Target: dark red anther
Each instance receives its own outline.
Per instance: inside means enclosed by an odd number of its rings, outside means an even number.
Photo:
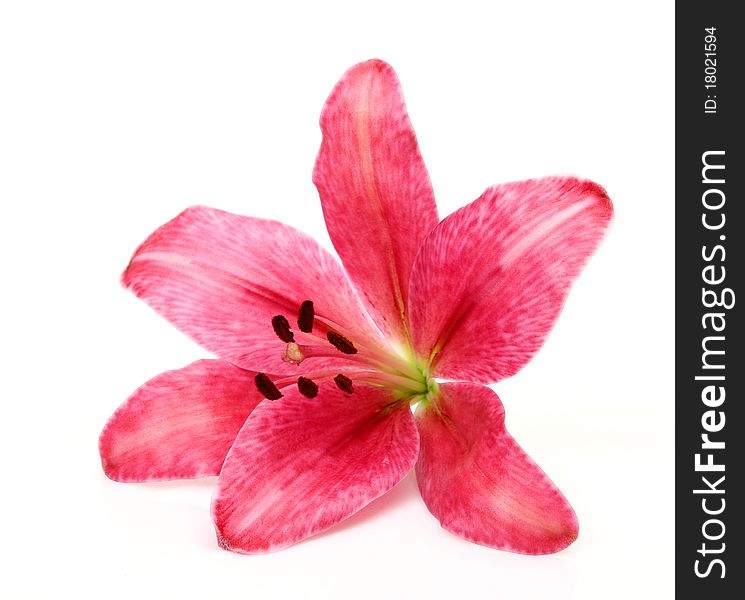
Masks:
[[[275,333],[283,342],[288,343],[294,342],[294,335],[287,319],[281,315],[277,315],[272,318],[272,325]]]
[[[353,393],[354,389],[351,379],[342,374],[338,374],[338,375],[334,377],[334,381],[339,389],[349,394]]]
[[[310,300],[306,300],[301,305],[299,310],[297,324],[301,331],[307,333],[312,332],[315,314],[314,311],[314,303]]]
[[[260,393],[266,398],[270,400],[276,400],[284,396],[283,395],[267,375],[263,373],[259,373],[254,377],[256,386]]]
[[[356,354],[357,350],[351,341],[342,335],[333,331],[329,331],[327,334],[327,338],[329,342],[341,352],[345,354]]]
[[[315,398],[318,394],[318,388],[317,384],[310,379],[303,377],[299,377],[297,381],[298,389],[303,396],[310,398]]]

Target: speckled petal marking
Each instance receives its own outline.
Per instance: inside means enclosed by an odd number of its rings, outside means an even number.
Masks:
[[[455,383],[442,385],[440,389],[439,412],[434,406],[418,408],[416,419],[421,441],[421,449],[416,468],[417,481],[423,498],[431,513],[439,519],[444,528],[475,543],[523,554],[544,554],[557,552],[572,543],[579,533],[576,515],[566,499],[546,475],[513,439],[504,427],[504,409],[499,399],[491,389],[476,384]]]
[[[424,242],[413,269],[410,290],[410,315],[414,346],[423,358],[431,358],[435,377],[490,383],[513,375],[523,367],[540,348],[557,319],[573,283],[600,242],[612,217],[612,205],[604,190],[595,183],[570,177],[550,177],[490,187],[480,198],[445,218]]]
[[[165,372],[148,381],[134,392],[114,413],[101,433],[99,447],[103,468],[107,476],[115,481],[136,482],[192,478],[218,475],[227,453],[247,417],[263,398],[254,385],[254,373],[220,360],[200,360],[184,368]]]
[[[439,220],[432,188],[405,105],[399,81],[393,69],[383,61],[372,60],[356,65],[347,71],[329,96],[321,115],[323,139],[314,169],[313,180],[319,191],[329,235],[346,269],[380,328],[393,339],[405,340],[404,320],[411,269],[422,241]]]
[[[418,450],[418,436],[408,404],[392,409],[390,391],[357,385],[353,397],[338,388],[332,381],[320,385],[319,395],[311,400],[290,387],[282,400],[261,403],[246,422],[226,459],[213,500],[212,511],[219,543],[224,548],[243,553],[260,553],[280,549],[324,530],[348,517],[394,486],[414,465]]]

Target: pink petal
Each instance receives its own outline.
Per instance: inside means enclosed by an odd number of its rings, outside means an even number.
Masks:
[[[475,543],[523,554],[545,554],[559,551],[573,542],[578,534],[578,524],[575,513],[566,499],[545,474],[511,437],[504,427],[504,409],[498,397],[489,388],[469,383],[442,384],[440,391],[439,414],[434,406],[417,409],[416,420],[420,435],[421,450],[416,469],[417,480],[423,498],[431,513],[438,518],[444,528]]]
[[[378,59],[356,65],[345,73],[328,98],[321,116],[323,139],[312,178],[318,189],[330,237],[348,273],[362,295],[371,313],[382,330],[391,337],[402,340],[407,337],[403,320],[407,301],[410,272],[420,244],[439,220],[429,177],[419,151],[417,140],[409,120],[398,78],[390,66]]]
[[[247,417],[263,398],[256,389],[253,379],[255,374],[219,360],[200,360],[184,368],[165,372],[153,378],[139,388],[119,407],[106,424],[100,436],[99,447],[103,468],[107,476],[115,481],[136,482],[192,478],[218,475],[227,453]]]
[[[357,384],[352,395],[340,391],[332,384],[321,383],[318,397],[308,400],[290,387],[282,400],[262,403],[246,422],[226,459],[213,500],[212,510],[219,543],[224,548],[244,553],[259,553],[280,549],[324,530],[348,517],[393,487],[414,465],[418,450],[418,438],[412,415],[407,404],[394,408],[390,392]]]
[[[279,374],[297,374],[298,368],[281,360],[285,344],[274,334],[271,318],[282,313],[294,327],[299,307],[304,300],[313,300],[317,317],[329,319],[355,332],[355,342],[379,339],[374,326],[364,311],[340,264],[311,238],[293,228],[274,221],[245,217],[205,207],[191,207],[154,232],[137,250],[122,277],[123,284],[176,326],[207,349],[243,368]],[[306,371],[348,363],[343,359],[310,358],[302,364]],[[322,335],[320,323],[314,331]]]
[[[489,188],[480,198],[444,219],[427,238],[416,260],[410,285],[410,317],[415,347],[422,358],[433,357],[435,374],[440,377],[482,382],[493,382],[511,376],[522,368],[539,349],[556,321],[572,284],[600,242],[612,217],[612,205],[604,190],[592,182],[569,177],[554,177],[506,184]]]

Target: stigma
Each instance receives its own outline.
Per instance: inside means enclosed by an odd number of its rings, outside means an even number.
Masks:
[[[290,364],[295,364],[299,365],[304,359],[304,355],[299,345],[293,341],[289,343],[288,342],[282,354],[282,360]]]

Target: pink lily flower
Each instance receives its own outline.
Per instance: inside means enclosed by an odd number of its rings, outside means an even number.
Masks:
[[[488,385],[517,373],[538,351],[558,317],[571,285],[600,242],[612,217],[612,204],[600,185],[571,177],[550,177],[490,187],[476,200],[439,222],[431,184],[408,117],[398,79],[389,64],[374,59],[350,68],[333,90],[320,116],[323,139],[313,174],[329,233],[343,265],[302,232],[277,222],[235,215],[205,207],[191,207],[153,233],[136,251],[122,278],[123,284],[181,330],[219,357],[161,374],[141,387],[115,412],[101,434],[100,451],[105,474],[117,481],[146,481],[220,475],[211,508],[220,546],[237,552],[256,553],[284,548],[335,525],[389,490],[414,467],[424,502],[445,529],[481,545],[535,555],[557,552],[577,539],[578,520],[566,498],[505,430],[503,405]]]

